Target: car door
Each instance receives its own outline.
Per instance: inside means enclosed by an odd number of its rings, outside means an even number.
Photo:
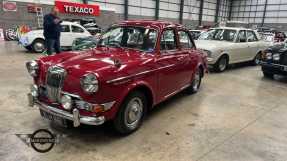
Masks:
[[[255,33],[253,32],[255,31],[247,30],[247,40],[249,47],[250,54],[248,56],[248,60],[253,60],[256,56],[260,48],[259,44],[260,46],[260,44],[258,39]]]
[[[179,74],[181,85],[179,86],[184,87],[185,87],[190,84],[192,75],[193,75],[192,71],[196,71],[194,69],[196,68],[197,64],[197,56],[196,51],[194,47],[195,47],[191,38],[191,36],[188,32],[183,30],[179,30],[178,33],[180,49],[182,52],[179,53],[179,70],[181,71]]]
[[[180,65],[180,62],[182,59],[181,55],[182,51],[178,49],[178,44],[176,35],[176,31],[173,29],[165,29],[162,33],[160,39],[160,52],[157,59],[156,58],[156,62],[158,69],[158,92],[159,100],[162,100],[166,98],[175,94],[179,89],[182,83],[181,81],[182,73]]]
[[[71,45],[73,41],[71,39],[71,34],[72,36],[71,31],[70,25],[61,25],[62,29],[60,38],[61,46],[67,47],[65,46],[71,46]]]
[[[248,60],[248,58],[250,54],[249,46],[247,41],[246,34],[246,30],[240,30],[238,33],[235,44],[234,44],[232,48],[233,50],[233,54],[231,55],[232,63],[242,62]]]

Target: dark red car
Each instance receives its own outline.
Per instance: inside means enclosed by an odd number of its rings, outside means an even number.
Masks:
[[[126,21],[110,27],[99,41],[98,46],[94,49],[78,52],[67,52],[51,56],[43,57],[34,61],[27,62],[27,70],[34,79],[34,84],[31,89],[31,93],[28,94],[31,106],[37,104],[43,117],[58,123],[65,124],[72,121],[75,127],[79,126],[80,124],[99,125],[109,120],[113,121],[116,130],[121,133],[130,133],[138,129],[142,122],[143,117],[149,109],[179,92],[185,89],[191,93],[197,92],[200,86],[202,78],[207,71],[206,56],[203,52],[197,49],[187,29],[180,25],[167,22],[155,21]]]

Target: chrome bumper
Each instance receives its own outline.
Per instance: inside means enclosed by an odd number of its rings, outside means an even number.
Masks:
[[[45,104],[37,100],[29,93],[28,95],[29,105],[32,106],[36,105],[42,110],[53,115],[69,120],[73,121],[74,128],[80,126],[80,124],[93,125],[100,125],[104,123],[105,121],[105,117],[103,116],[93,117],[87,116],[83,116],[79,114],[79,110],[75,108],[73,111],[73,114],[70,113],[56,108]]]

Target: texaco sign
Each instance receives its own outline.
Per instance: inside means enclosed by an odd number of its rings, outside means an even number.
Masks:
[[[99,16],[100,14],[100,10],[98,5],[90,5],[77,3],[65,2],[59,1],[55,1],[56,8],[57,7],[60,11],[62,13],[78,14],[87,15]]]

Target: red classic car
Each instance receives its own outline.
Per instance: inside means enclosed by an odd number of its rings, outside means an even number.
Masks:
[[[64,52],[60,54],[44,57],[26,63],[28,71],[35,81],[31,87],[31,91],[28,95],[31,106],[37,105],[43,117],[62,124],[69,122],[73,122],[74,127],[84,124],[91,125],[99,125],[109,120],[113,121],[116,130],[121,133],[128,134],[138,129],[142,122],[144,116],[149,109],[179,92],[185,89],[191,93],[196,93],[199,89],[202,78],[207,71],[206,57],[205,53],[197,49],[187,29],[180,25],[167,22],[157,21],[125,21],[109,28],[105,34],[100,39],[96,48],[84,51]]]

